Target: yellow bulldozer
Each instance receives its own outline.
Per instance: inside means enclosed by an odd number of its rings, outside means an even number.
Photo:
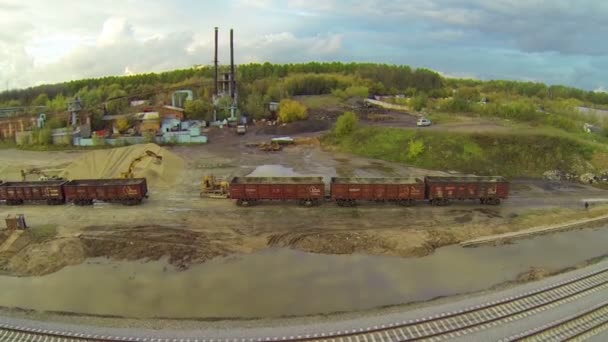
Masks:
[[[127,171],[125,172],[121,172],[120,178],[127,179],[134,178],[134,169],[137,164],[142,160],[147,157],[153,158],[154,163],[159,164],[162,162],[162,156],[158,155],[150,150],[146,150],[142,155],[132,160]]]
[[[229,198],[229,182],[224,179],[216,179],[216,177],[212,175],[205,175],[202,180],[201,187],[200,197],[215,198]]]

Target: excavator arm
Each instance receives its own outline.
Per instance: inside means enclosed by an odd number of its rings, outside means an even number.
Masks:
[[[134,170],[136,165],[142,160],[147,157],[154,158],[154,162],[158,164],[162,163],[162,156],[159,155],[149,150],[146,150],[144,154],[132,160],[127,171],[121,173],[121,178],[134,178]]]

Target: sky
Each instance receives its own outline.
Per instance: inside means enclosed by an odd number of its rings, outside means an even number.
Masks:
[[[605,92],[608,86],[608,2],[603,0],[492,0],[390,0],[286,0],[282,1],[262,0],[209,1],[167,0],[100,0],[94,1],[0,0],[0,90],[93,77],[163,71],[200,65],[211,65],[213,60],[213,27],[220,27],[220,63],[229,64],[229,29],[234,28],[236,63],[265,62],[283,63],[317,61],[371,62],[400,64],[433,69],[448,77],[462,77],[484,79],[507,79],[561,84]]]

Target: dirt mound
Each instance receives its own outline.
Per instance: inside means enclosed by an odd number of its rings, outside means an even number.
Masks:
[[[314,253],[331,254],[375,253],[382,254],[386,251],[394,247],[392,243],[382,238],[361,232],[317,232],[313,233],[290,233],[273,235],[268,238],[268,246],[291,247],[296,249]]]
[[[55,272],[68,265],[76,265],[82,263],[85,259],[85,255],[83,247],[78,239],[70,238],[58,239],[39,244],[33,244],[29,245],[11,258],[5,268],[16,275],[42,275]]]
[[[143,177],[147,178],[148,183],[158,186],[168,186],[174,184],[178,179],[184,167],[185,163],[182,158],[167,150],[155,144],[143,144],[105,150],[99,150],[90,152],[73,162],[63,170],[60,176],[69,179],[83,179],[116,178],[120,177],[121,172],[126,172],[129,168],[130,163],[136,158],[145,155],[145,151],[149,150],[164,158],[160,164],[155,163],[154,158],[146,157],[136,164],[134,171],[135,177]]]

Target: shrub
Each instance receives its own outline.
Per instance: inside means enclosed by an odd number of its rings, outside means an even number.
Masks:
[[[358,125],[358,118],[355,113],[351,112],[344,112],[338,119],[335,128],[335,134],[339,137],[343,137],[349,135],[357,129]]]
[[[279,117],[281,121],[286,123],[295,121],[300,120],[306,120],[308,117],[308,112],[307,107],[299,102],[289,99],[285,99],[280,102],[279,107]]]
[[[101,136],[94,135],[92,138],[93,147],[94,146],[103,146],[107,143],[104,137],[99,137]]]
[[[421,140],[411,140],[408,147],[408,151],[407,155],[408,159],[413,160],[417,158],[419,156],[424,152],[425,148],[424,142]]]
[[[363,86],[350,86],[343,90],[339,89],[335,89],[331,91],[333,95],[342,99],[345,100],[349,98],[356,97],[367,98],[369,95],[369,90],[367,87]]]
[[[155,143],[155,134],[152,132],[151,132],[148,131],[143,133],[144,142],[147,143]]]
[[[51,145],[53,141],[52,134],[52,130],[49,128],[42,128],[38,133],[38,144],[48,146],[46,145]]]

